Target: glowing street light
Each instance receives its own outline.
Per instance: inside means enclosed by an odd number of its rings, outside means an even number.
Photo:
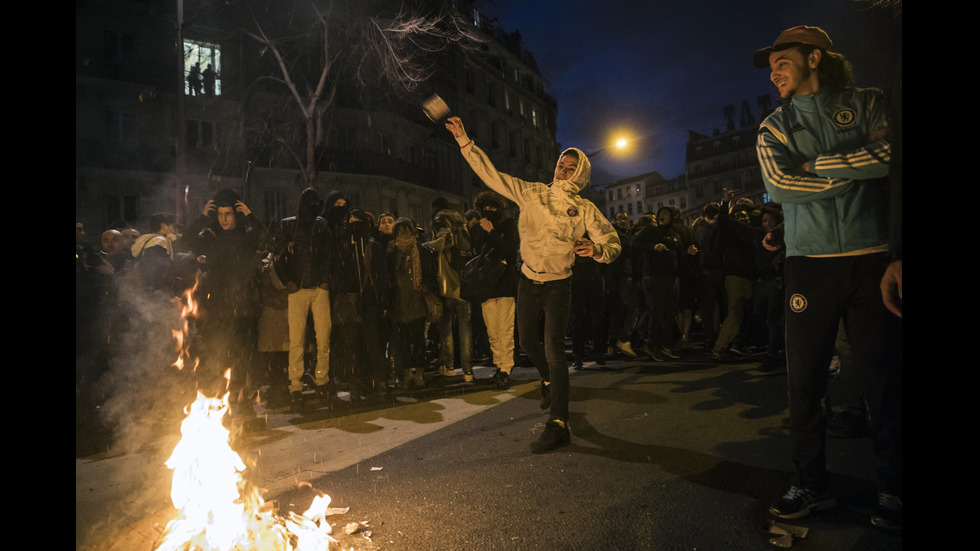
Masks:
[[[609,143],[611,144],[600,148],[590,153],[586,153],[586,156],[590,158],[601,153],[611,150],[615,150],[621,152],[627,152],[633,144],[644,139],[644,136],[637,137],[627,136],[620,136]]]

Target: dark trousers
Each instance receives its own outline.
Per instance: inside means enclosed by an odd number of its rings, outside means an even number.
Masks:
[[[522,276],[519,282],[517,301],[518,330],[520,335],[520,345],[537,369],[543,381],[551,382],[549,388],[552,401],[550,416],[552,420],[568,421],[569,387],[568,365],[565,349],[565,334],[567,330],[571,304],[571,288],[570,279],[541,283],[536,283]],[[544,335],[541,334],[541,319],[543,315],[544,321]]]
[[[421,370],[426,366],[425,355],[425,317],[405,323],[399,323],[391,322],[390,343],[391,354],[394,360],[396,370],[405,371],[414,369]]]
[[[674,323],[674,317],[677,312],[679,282],[675,276],[644,276],[642,281],[643,289],[646,299],[648,315],[647,340],[646,345],[649,349],[654,350],[666,345],[672,340]]]
[[[570,330],[572,341],[572,351],[575,357],[580,360],[584,358],[587,341],[592,340],[593,344],[593,352],[597,354],[606,352],[608,330],[605,304],[604,281],[598,264],[592,261],[587,261],[596,265],[583,268],[576,266],[570,279],[571,283],[571,297]]]
[[[845,257],[824,258],[792,257],[786,259],[786,343],[791,427],[794,447],[793,459],[801,487],[822,491],[830,485],[826,464],[826,439],[828,367],[833,354],[839,324],[842,319],[854,354],[856,368],[866,370],[867,392],[873,442],[881,490],[901,495],[902,460],[902,409],[900,320],[888,312],[883,304],[879,284],[886,265],[885,254]]]
[[[608,346],[616,347],[617,341],[629,342],[637,319],[638,301],[636,294],[636,288],[632,279],[622,277],[615,281],[608,294],[610,301],[608,307],[609,324],[608,337]]]
[[[247,396],[240,396],[243,392],[247,394],[255,390],[254,386],[257,374],[254,365],[257,337],[257,318],[247,317],[210,317],[200,327],[203,347],[201,365],[197,372],[200,387],[215,396],[220,396],[225,385],[230,393],[229,401],[236,402],[240,397],[247,400]],[[230,369],[230,378],[225,381],[225,372]]]
[[[761,320],[761,335],[767,346],[767,355],[774,357],[781,355],[785,345],[784,302],[784,292],[781,278],[772,277],[758,281],[753,299],[754,318]]]
[[[721,320],[727,316],[727,301],[724,284],[724,272],[720,270],[710,270],[702,269],[699,275],[699,309],[701,313],[704,341],[710,345],[714,344],[719,333]]]

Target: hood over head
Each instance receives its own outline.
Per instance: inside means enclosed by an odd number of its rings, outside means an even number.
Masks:
[[[318,194],[314,188],[307,188],[301,193],[297,214],[297,219],[307,221],[315,219],[322,207],[322,203]]]
[[[241,199],[240,195],[232,189],[226,188],[216,192],[213,198],[216,208],[229,207],[233,210],[236,220],[236,228],[242,228],[244,223],[245,216],[237,210],[236,205]],[[220,228],[217,218],[216,211],[209,214],[213,228]]]
[[[555,182],[569,182],[569,184],[561,186],[577,193],[589,185],[591,176],[591,164],[584,152],[576,148],[566,148],[560,156],[559,160],[567,154],[571,154],[578,158],[578,164],[575,172],[571,178],[565,181],[559,180],[555,180]]]
[[[332,227],[338,227],[345,223],[347,215],[351,208],[349,199],[341,191],[335,190],[327,194],[324,202],[323,211],[323,216]],[[333,206],[338,199],[343,199],[346,204],[339,206]]]
[[[351,208],[344,223],[348,234],[353,237],[359,239],[369,237],[372,226],[371,216],[361,208]]]

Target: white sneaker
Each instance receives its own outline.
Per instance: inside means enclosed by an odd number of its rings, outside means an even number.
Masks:
[[[617,341],[616,346],[620,351],[628,356],[633,358],[637,357],[637,353],[632,350],[630,342],[626,341]]]

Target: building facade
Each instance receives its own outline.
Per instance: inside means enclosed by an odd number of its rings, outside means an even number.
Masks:
[[[606,204],[605,211],[611,220],[619,212],[627,212],[634,224],[644,212],[655,212],[665,206],[674,206],[680,209],[684,223],[691,223],[700,216],[704,204],[721,200],[723,188],[738,190],[738,196],[750,199],[758,206],[770,201],[764,186],[755,148],[755,141],[759,124],[771,111],[771,96],[761,96],[757,99],[760,116],[754,116],[747,100],[742,102],[740,114],[736,121],[734,105],[726,106],[723,111],[727,122],[725,130],[717,129],[710,135],[689,131],[686,152],[685,173],[669,181],[656,172],[623,179],[603,186]]]
[[[392,212],[428,225],[430,200],[441,195],[462,212],[485,187],[475,181],[447,130],[424,117],[420,104],[426,95],[437,92],[466,122],[468,131],[504,170],[524,175],[548,175],[554,164],[557,104],[547,91],[547,84],[517,33],[507,33],[469,2],[419,1],[433,10],[452,8],[479,40],[431,54],[437,70],[410,95],[397,95],[353,77],[359,69],[353,49],[335,48],[340,54],[327,78],[328,99],[315,114],[316,151],[313,182],[303,175],[305,124],[268,48],[248,33],[220,3],[154,0],[87,0],[76,5],[76,221],[84,223],[92,235],[123,222],[141,229],[151,215],[160,212],[194,216],[217,189],[236,188],[253,211],[268,224],[294,214],[300,191],[310,184],[323,194],[335,189],[344,192],[353,204],[374,213]],[[315,76],[324,63],[324,34],[339,42],[353,42],[357,19],[395,17],[404,3],[382,0],[354,3],[333,13],[330,27],[303,30],[289,63]]]

